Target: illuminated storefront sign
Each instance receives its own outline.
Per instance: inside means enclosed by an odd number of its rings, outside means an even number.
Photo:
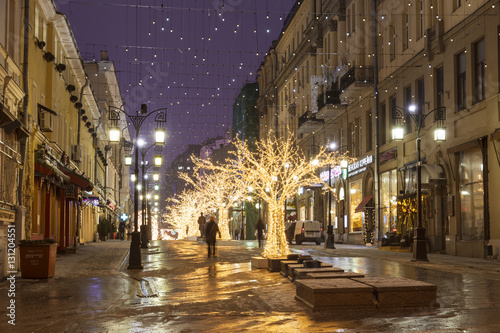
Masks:
[[[335,166],[330,170],[331,172],[330,177],[333,179],[341,176],[342,174],[342,170],[340,166]],[[328,182],[328,174],[329,170],[326,170],[320,173],[320,179],[325,182]]]
[[[353,163],[348,165],[348,176],[351,177],[367,170],[367,166],[373,163],[373,155],[370,155]]]

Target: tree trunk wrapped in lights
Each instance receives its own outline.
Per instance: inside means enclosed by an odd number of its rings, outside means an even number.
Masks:
[[[198,180],[193,179],[188,175],[184,173],[180,174],[180,178],[193,186],[193,191],[197,191],[199,196],[202,197],[210,211],[218,212],[218,224],[222,239],[232,239],[229,230],[229,221],[228,217],[229,207],[237,200],[245,195],[247,191],[246,187],[236,186],[234,172],[226,172],[216,171],[214,172],[204,172],[202,178]],[[195,175],[198,171],[195,167]]]
[[[286,199],[294,196],[300,187],[321,183],[328,189],[328,185],[323,183],[317,174],[318,169],[322,169],[339,164],[342,157],[338,151],[330,152],[324,147],[319,147],[317,154],[310,159],[306,159],[304,154],[300,148],[296,146],[293,137],[283,138],[277,138],[274,132],[270,132],[266,138],[256,143],[256,150],[251,150],[246,142],[236,138],[234,145],[234,151],[230,152],[233,156],[223,164],[216,164],[209,160],[194,159],[197,169],[210,170],[217,173],[234,174],[233,180],[236,187],[251,189],[253,195],[267,203],[269,211],[268,234],[263,256],[268,257],[280,256],[289,254],[288,244],[286,240],[284,225],[285,214],[284,210]]]

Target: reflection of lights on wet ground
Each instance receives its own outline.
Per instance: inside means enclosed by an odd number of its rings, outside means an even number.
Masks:
[[[158,219],[154,216],[152,216],[151,219],[151,236],[153,240],[157,240],[159,235],[158,232]]]

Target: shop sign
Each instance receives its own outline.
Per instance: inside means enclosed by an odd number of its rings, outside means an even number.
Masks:
[[[67,199],[74,199],[76,200],[78,193],[77,187],[69,185],[71,186],[66,186],[65,191],[66,200]]]
[[[397,156],[397,147],[395,147],[391,149],[380,153],[380,163],[381,165],[390,161],[396,158]]]
[[[373,155],[370,155],[353,163],[348,165],[348,176],[350,177],[358,174],[367,170],[367,166],[372,163],[373,163]]]
[[[330,170],[328,170],[324,171],[320,173],[320,179],[326,183],[327,181],[328,183],[328,172],[330,171],[330,177],[333,179],[341,176],[342,174],[342,170],[340,166],[336,166]]]

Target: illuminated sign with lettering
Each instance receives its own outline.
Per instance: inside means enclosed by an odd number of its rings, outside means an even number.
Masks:
[[[348,176],[350,177],[360,173],[366,171],[369,164],[373,163],[373,155],[370,155],[353,163],[348,165]]]
[[[330,177],[333,179],[341,176],[342,174],[342,170],[340,166],[336,166],[330,170],[331,172]],[[328,174],[329,170],[327,170],[320,173],[320,179],[325,182],[328,182]]]

